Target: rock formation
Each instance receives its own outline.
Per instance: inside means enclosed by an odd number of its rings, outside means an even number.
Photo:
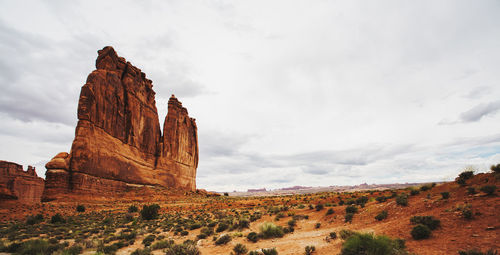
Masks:
[[[112,47],[106,47],[99,51],[95,69],[88,77],[86,83],[81,90],[78,108],[78,123],[70,153],[58,153],[47,165],[45,199],[50,200],[61,194],[81,193],[86,194],[111,194],[123,191],[135,185],[150,185],[168,187],[192,191],[196,190],[195,180],[198,157],[197,127],[194,119],[189,117],[186,108],[172,95],[168,103],[168,113],[164,121],[163,137],[160,128],[152,83],[141,70],[132,65],[123,58],[118,56]]]
[[[44,189],[44,182],[43,178],[37,176],[34,167],[28,166],[27,171],[24,171],[22,165],[6,161],[0,161],[0,200],[16,200],[22,203],[37,203],[41,201],[42,193]]]

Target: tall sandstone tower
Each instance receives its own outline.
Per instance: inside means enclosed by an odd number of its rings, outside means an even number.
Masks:
[[[187,109],[172,95],[168,103],[168,113],[164,122],[163,136],[160,127],[152,83],[141,70],[132,65],[123,58],[118,56],[112,47],[106,47],[99,51],[95,69],[88,77],[86,83],[81,89],[78,107],[78,122],[70,153],[60,153],[46,164],[46,185],[43,196],[43,200],[52,200],[63,194],[89,194],[110,195],[125,191],[130,187],[138,185],[148,185],[168,187],[191,191],[196,189],[196,170],[198,163],[198,150],[197,127],[194,119],[189,117]]]

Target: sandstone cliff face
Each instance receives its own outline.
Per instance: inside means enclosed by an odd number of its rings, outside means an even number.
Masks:
[[[198,157],[197,130],[195,121],[189,117],[187,111],[173,95],[169,102],[168,114],[165,120],[164,137],[161,133],[155,100],[155,93],[152,88],[152,81],[146,78],[145,74],[125,60],[117,55],[113,48],[106,47],[99,52],[96,62],[96,70],[91,73],[81,91],[78,107],[78,122],[70,154],[60,153],[47,164],[47,186],[44,197],[50,199],[62,193],[88,193],[111,194],[125,190],[132,185],[154,185],[177,188],[194,191],[196,189],[195,180]]]
[[[16,200],[22,203],[38,203],[41,201],[42,193],[44,189],[44,180],[36,174],[34,167],[28,166],[27,171],[23,171],[22,165],[6,161],[0,161],[0,200]]]

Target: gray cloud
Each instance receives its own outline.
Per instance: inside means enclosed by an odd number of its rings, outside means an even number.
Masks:
[[[495,114],[496,113],[500,110],[500,100],[496,101],[495,101],[487,103],[482,103],[461,114],[460,119],[464,122],[473,122],[478,121],[482,118],[486,116]]]

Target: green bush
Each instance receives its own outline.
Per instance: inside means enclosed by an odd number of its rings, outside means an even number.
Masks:
[[[220,222],[218,225],[218,226],[216,230],[217,233],[222,232],[228,229],[229,228],[229,224],[226,222]]]
[[[264,255],[278,255],[278,253],[276,249],[277,248],[270,248],[266,249],[263,249],[261,250]]]
[[[394,240],[388,237],[384,236],[375,236],[372,234],[368,234],[356,233],[351,236],[342,244],[341,255],[357,255],[361,254],[366,255],[397,255],[408,254],[405,249],[404,241],[398,239]]]
[[[187,243],[183,244],[176,244],[171,247],[167,249],[165,255],[199,255],[201,254],[197,247],[194,244],[190,243]]]
[[[358,212],[358,208],[354,205],[349,205],[345,208],[345,212],[348,213],[353,213],[353,214]]]
[[[420,187],[420,191],[426,191],[432,189],[432,185],[424,185]]]
[[[417,226],[413,227],[412,231],[411,229],[411,234],[414,239],[417,240],[426,239],[430,237],[431,233],[431,229],[427,226],[422,224],[418,224]]]
[[[38,254],[50,254],[49,251],[49,244],[46,240],[40,239],[32,239],[34,240],[29,240],[20,244],[14,252],[17,254],[27,255]]]
[[[485,185],[480,188],[480,192],[481,191],[487,194],[488,195],[493,195],[497,188],[496,186],[492,185]]]
[[[360,207],[364,207],[367,202],[368,202],[368,197],[366,196],[360,196],[362,197],[357,198],[355,202],[356,204],[362,206]]]
[[[76,210],[78,212],[85,212],[85,206],[83,205],[77,205]]]
[[[345,222],[347,222],[351,223],[354,215],[354,213],[346,213],[345,216]]]
[[[496,164],[498,165],[492,165],[490,169],[492,169],[490,170],[496,173],[500,173],[500,164]]]
[[[459,176],[455,179],[458,184],[462,186],[465,186],[467,180],[472,178],[474,175],[474,171],[472,170],[466,170],[459,174]]]
[[[477,192],[474,187],[467,187],[467,193],[471,195],[473,195],[477,193]]]
[[[280,226],[276,226],[275,224],[268,222],[264,222],[260,227],[260,232],[263,238],[265,238],[282,237],[284,236],[284,232],[282,227]]]
[[[172,240],[161,240],[152,244],[151,248],[152,250],[156,250],[168,248],[172,247],[174,245],[174,241]]]
[[[319,222],[315,224],[315,228],[318,229],[321,227],[321,222],[320,224]]]
[[[26,224],[28,225],[32,225],[37,224],[41,222],[43,222],[44,219],[42,214],[38,214],[34,216],[28,216],[26,220]]]
[[[317,211],[321,211],[324,207],[324,205],[322,204],[318,204],[315,206],[315,210]]]
[[[349,238],[350,237],[355,234],[355,232],[350,230],[345,229],[341,229],[343,230],[340,230],[339,234],[341,238],[341,239],[345,240]]]
[[[156,219],[159,215],[158,210],[159,212],[160,206],[157,204],[152,204],[150,205],[144,205],[143,208],[140,213],[143,219],[147,220],[151,220]]]
[[[247,239],[252,242],[255,243],[258,241],[258,234],[255,232],[251,232],[247,235]]]
[[[296,225],[296,220],[292,219],[293,220],[289,220],[287,223],[289,227],[295,227]]]
[[[334,213],[334,210],[331,208],[329,208],[326,214],[326,215],[330,215]]]
[[[404,193],[401,194],[396,197],[396,203],[399,205],[403,206],[407,206],[408,204],[408,195]]]
[[[450,195],[450,193],[448,192],[441,192],[442,198],[444,199],[448,199]]]
[[[421,224],[425,225],[432,230],[433,230],[439,227],[440,225],[440,220],[437,219],[432,216],[414,216],[410,218],[410,223],[413,224]]]
[[[221,236],[215,241],[216,246],[217,245],[222,245],[227,243],[231,241],[232,239],[230,235],[226,234],[225,234]]]
[[[330,231],[329,236],[331,239],[336,239],[337,237],[337,233],[335,232],[331,232]]]
[[[310,255],[314,253],[315,251],[316,250],[314,245],[310,245],[312,246],[306,246],[305,249],[305,255]]]
[[[131,213],[138,212],[138,207],[134,205],[132,205],[128,207],[128,212]]]
[[[154,235],[149,235],[147,236],[143,239],[142,244],[147,247],[151,245],[152,243],[156,238],[156,236]]]
[[[66,221],[62,216],[62,215],[58,213],[54,215],[51,218],[51,222],[52,224],[59,223],[65,223]]]
[[[245,245],[244,245],[240,243],[239,243],[234,246],[233,251],[235,255],[242,255],[247,254],[248,250]]]
[[[66,249],[64,249],[63,254],[66,255],[77,255],[82,253],[83,251],[83,247],[78,245],[74,245]]]
[[[382,211],[377,215],[375,217],[376,220],[380,221],[387,218],[388,214],[389,213],[385,210]]]
[[[411,197],[412,196],[417,195],[421,192],[420,191],[416,189],[411,189],[410,192]]]
[[[139,249],[136,249],[133,253],[132,251],[131,255],[150,255],[152,254],[150,249],[149,248],[141,249],[137,248]]]

